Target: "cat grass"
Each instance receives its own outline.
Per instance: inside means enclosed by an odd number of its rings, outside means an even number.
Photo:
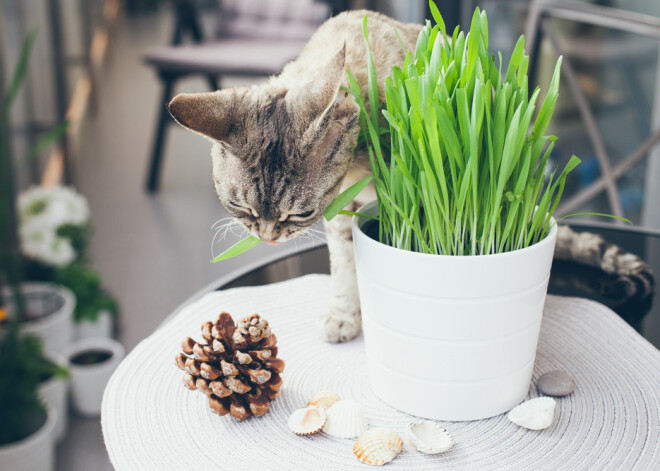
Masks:
[[[539,87],[529,96],[527,70],[529,59],[524,53],[525,37],[521,36],[514,49],[508,67],[503,70],[501,53],[496,58],[488,52],[488,26],[486,13],[476,9],[467,36],[457,28],[449,38],[443,20],[434,3],[429,2],[436,26],[428,21],[419,36],[414,53],[407,52],[404,65],[394,68],[385,82],[385,100],[378,96],[378,86],[369,41],[366,15],[362,24],[368,52],[368,97],[363,95],[357,82],[349,71],[350,91],[361,108],[362,140],[369,154],[378,201],[380,241],[397,248],[425,253],[451,255],[485,255],[520,249],[539,242],[550,232],[553,214],[561,198],[568,173],[581,161],[573,155],[561,172],[554,170],[546,183],[546,170],[556,137],[545,134],[558,97],[561,57],[557,61],[551,83],[543,102],[539,105]],[[381,131],[382,115],[389,129],[389,136]]]

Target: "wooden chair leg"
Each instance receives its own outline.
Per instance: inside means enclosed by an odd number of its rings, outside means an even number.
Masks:
[[[158,191],[162,162],[162,156],[166,130],[171,119],[165,105],[170,101],[175,78],[165,78],[162,98],[159,104],[159,117],[155,137],[153,143],[146,184],[146,190],[150,193],[154,193]]]

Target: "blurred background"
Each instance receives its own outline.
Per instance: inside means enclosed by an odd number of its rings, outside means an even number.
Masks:
[[[431,17],[425,0],[0,0],[0,70],[3,104],[11,94],[16,70],[23,67],[25,73],[3,120],[3,187],[14,197],[33,187],[73,186],[78,193],[69,200],[81,210],[80,221],[53,222],[55,237],[62,237],[62,224],[74,232],[73,252],[64,241],[56,253],[42,253],[44,234],[22,229],[15,238],[33,237],[29,279],[86,280],[90,302],[94,312],[105,309],[110,316],[110,333],[128,352],[183,302],[205,286],[273,258],[322,243],[318,238],[299,240],[275,247],[258,246],[247,254],[217,265],[208,261],[237,241],[241,235],[215,223],[229,216],[217,200],[212,184],[209,142],[173,124],[163,105],[177,93],[262,83],[298,54],[305,41],[326,18],[347,9],[369,8],[412,23]],[[526,32],[531,82],[545,87],[559,53],[570,66],[563,71],[561,92],[551,131],[560,137],[551,160],[560,167],[575,153],[583,162],[569,177],[560,213],[592,212],[609,213],[628,218],[638,227],[660,230],[660,120],[660,1],[650,0],[550,1],[498,0],[438,0],[448,30],[468,22],[476,5],[488,12],[491,50],[502,50],[505,62],[519,35]],[[103,445],[98,419],[73,415],[56,451],[56,470],[112,469]],[[65,194],[38,193],[27,196],[13,221],[17,224],[46,205],[67,199]],[[62,273],[61,265],[72,260],[80,263],[78,273]],[[99,323],[95,313],[87,321]]]

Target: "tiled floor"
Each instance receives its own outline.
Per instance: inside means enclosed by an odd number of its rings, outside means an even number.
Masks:
[[[174,125],[169,129],[161,191],[152,197],[143,191],[146,165],[155,124],[157,106],[161,91],[155,74],[143,64],[141,57],[146,49],[168,43],[172,27],[172,17],[165,9],[158,16],[120,19],[113,34],[109,56],[100,81],[98,114],[83,123],[75,166],[77,187],[89,198],[95,229],[93,244],[94,263],[102,274],[106,286],[118,297],[121,307],[119,321],[120,339],[129,351],[142,339],[152,332],[169,313],[187,298],[217,278],[275,251],[291,251],[294,247],[290,245],[256,247],[249,253],[221,264],[210,264],[211,252],[217,254],[239,239],[231,234],[211,247],[213,223],[228,215],[218,202],[212,186],[209,142]],[[103,444],[99,421],[94,419],[72,418],[70,433],[58,450],[58,471],[90,471],[112,469]],[[193,79],[181,82],[178,91],[203,90],[204,81]],[[238,78],[229,78],[223,85],[251,82]]]

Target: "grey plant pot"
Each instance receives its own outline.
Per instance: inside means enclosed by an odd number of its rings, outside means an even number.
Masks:
[[[76,303],[75,295],[66,287],[52,283],[36,282],[21,283],[21,289],[25,298],[26,308],[40,316],[38,319],[21,322],[21,332],[37,335],[43,342],[44,351],[61,352],[73,339],[73,314]],[[10,313],[14,309],[13,298],[9,289],[5,287],[3,291]]]
[[[48,407],[47,417],[44,423],[34,433],[19,441],[8,445],[0,446],[0,469],[9,470],[53,471],[55,462],[55,430],[57,422],[57,412],[53,407]]]

